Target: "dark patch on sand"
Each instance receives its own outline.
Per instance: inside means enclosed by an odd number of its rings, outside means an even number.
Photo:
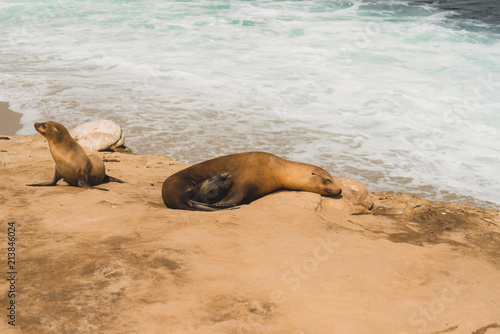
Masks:
[[[496,323],[491,323],[493,324],[488,325],[477,330],[472,333],[473,334],[482,334],[486,333],[487,330],[491,328],[500,328],[500,325]]]
[[[0,124],[0,134],[5,135],[15,135],[17,131],[22,128],[20,121],[22,116],[22,114],[12,111],[9,107],[9,102],[0,102],[0,113],[2,121]],[[5,140],[9,140],[9,137],[2,136],[0,139]]]
[[[449,203],[433,202],[421,199],[415,196],[407,194],[396,194],[392,192],[379,193],[373,209],[374,215],[381,215],[395,220],[401,232],[388,234],[388,240],[399,243],[407,243],[422,246],[429,244],[447,243],[452,246],[476,250],[489,256],[490,260],[499,265],[498,260],[500,256],[500,235],[498,227],[500,227],[500,211],[486,211],[477,207],[460,204],[456,206]]]
[[[212,322],[215,323],[231,320],[245,319],[245,317],[252,317],[252,315],[259,316],[251,319],[262,318],[262,321],[273,316],[275,304],[271,302],[260,300],[249,300],[245,298],[226,295],[219,295],[212,298],[210,302],[206,306],[205,310],[209,315],[207,319]]]

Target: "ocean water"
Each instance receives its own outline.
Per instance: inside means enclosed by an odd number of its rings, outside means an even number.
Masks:
[[[34,134],[33,121],[56,120],[71,128],[81,123],[97,119],[112,119],[124,128],[127,145],[140,154],[161,154],[191,164],[220,155],[253,150],[268,151],[287,158],[320,165],[336,176],[350,177],[365,183],[371,191],[387,190],[412,192],[429,199],[460,201],[498,208],[500,203],[500,14],[498,1],[343,0],[339,1],[0,1],[0,100],[10,102],[13,110],[23,113],[21,134]]]

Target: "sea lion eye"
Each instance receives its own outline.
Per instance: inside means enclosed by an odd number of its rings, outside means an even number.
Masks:
[[[322,183],[326,185],[326,184],[334,182],[332,180],[327,178],[323,178],[322,181]]]

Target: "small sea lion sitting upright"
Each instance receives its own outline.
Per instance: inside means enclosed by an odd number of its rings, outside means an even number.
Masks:
[[[93,187],[96,185],[110,181],[123,183],[126,182],[106,175],[104,163],[97,155],[87,155],[83,149],[70,135],[68,131],[62,124],[52,121],[35,123],[34,128],[47,139],[50,151],[56,165],[53,179],[49,182],[34,184],[28,184],[28,186],[55,186],[62,177],[69,185],[87,188],[92,188],[107,191],[107,189]]]
[[[163,182],[162,195],[165,205],[170,208],[177,209],[211,211],[229,208],[242,204],[247,204],[258,198],[279,190],[309,191],[326,196],[338,196],[342,191],[330,174],[321,168],[313,165],[286,160],[269,153],[259,152],[249,152],[220,157],[191,166],[172,175]]]

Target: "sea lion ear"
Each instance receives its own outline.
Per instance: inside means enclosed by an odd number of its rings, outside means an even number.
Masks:
[[[314,172],[312,172],[312,175],[316,175],[314,176],[319,175]]]

